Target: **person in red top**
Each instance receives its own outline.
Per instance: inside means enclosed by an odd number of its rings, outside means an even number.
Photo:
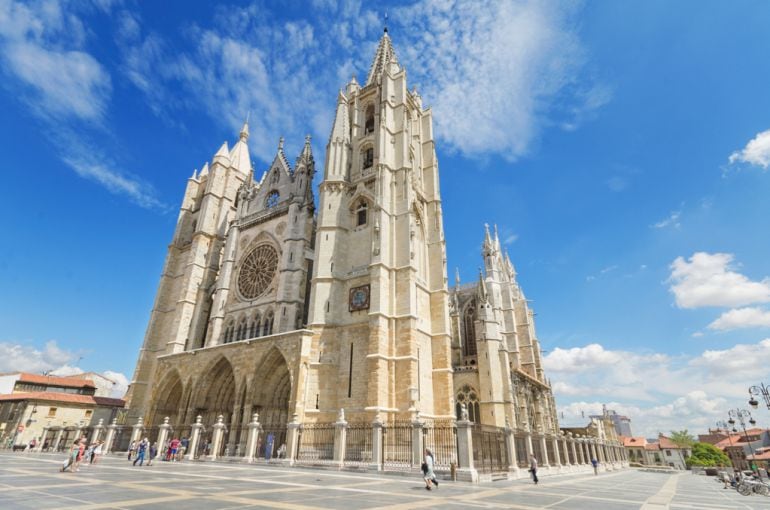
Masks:
[[[180,440],[178,438],[174,437],[170,443],[169,448],[169,456],[172,462],[176,460],[177,452],[180,444]],[[167,456],[167,460],[169,460],[168,458]]]

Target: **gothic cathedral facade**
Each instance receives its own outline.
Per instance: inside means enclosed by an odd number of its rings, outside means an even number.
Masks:
[[[409,88],[387,32],[382,37],[364,84],[353,78],[339,94],[317,198],[311,187],[316,168],[309,138],[292,166],[280,142],[272,163],[256,181],[249,156],[247,123],[232,149],[225,143],[201,171],[188,180],[174,236],[169,247],[154,306],[128,395],[129,416],[157,426],[168,416],[170,424],[214,423],[220,415],[233,432],[242,429],[256,412],[265,428],[279,430],[291,423],[333,423],[342,408],[350,421],[454,420],[466,407],[473,422],[545,434],[559,433],[551,387],[544,375],[533,319],[507,254],[502,254],[498,237],[487,230],[482,248],[484,272],[474,284],[448,286],[441,198],[431,110],[423,107],[420,95]],[[228,442],[235,449],[246,437],[230,433]]]

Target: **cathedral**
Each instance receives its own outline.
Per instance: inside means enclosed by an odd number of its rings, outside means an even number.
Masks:
[[[534,321],[508,255],[502,251],[496,229],[479,234],[483,270],[472,284],[448,283],[438,161],[436,157],[432,113],[415,89],[410,91],[386,29],[380,41],[364,83],[353,78],[338,95],[318,193],[311,188],[317,165],[308,138],[292,165],[280,140],[273,161],[257,178],[249,156],[247,122],[232,147],[224,143],[205,166],[188,179],[174,235],[169,247],[147,331],[127,398],[131,424],[138,419],[144,428],[171,426],[182,436],[193,423],[203,430],[227,429],[218,451],[241,456],[247,448],[249,424],[258,419],[263,431],[273,431],[275,444],[287,442],[286,431],[298,428],[307,444],[311,432],[345,423],[382,427],[391,432],[381,449],[395,445],[393,435],[401,424],[419,423],[428,426],[469,422],[515,433],[520,452],[508,464],[526,465],[528,453],[569,457],[567,444],[561,445],[554,399],[544,372]]]

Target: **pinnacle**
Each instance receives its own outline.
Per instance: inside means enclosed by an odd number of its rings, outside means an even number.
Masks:
[[[373,60],[370,69],[367,79],[366,85],[369,85],[375,81],[377,76],[381,75],[385,71],[390,64],[394,64],[398,65],[398,61],[390,38],[386,28],[381,38]]]

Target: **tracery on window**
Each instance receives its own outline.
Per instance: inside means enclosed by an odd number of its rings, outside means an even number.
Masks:
[[[476,390],[469,385],[465,384],[459,389],[456,395],[456,418],[460,421],[462,406],[464,403],[467,407],[469,420],[473,422],[480,422],[480,413],[478,397]]]
[[[477,350],[475,334],[475,315],[476,315],[474,306],[470,305],[465,310],[463,316],[463,354],[466,356],[474,356],[477,354]]]
[[[268,194],[266,201],[266,207],[269,208],[275,207],[278,204],[279,200],[279,195],[278,191],[273,191]]]

